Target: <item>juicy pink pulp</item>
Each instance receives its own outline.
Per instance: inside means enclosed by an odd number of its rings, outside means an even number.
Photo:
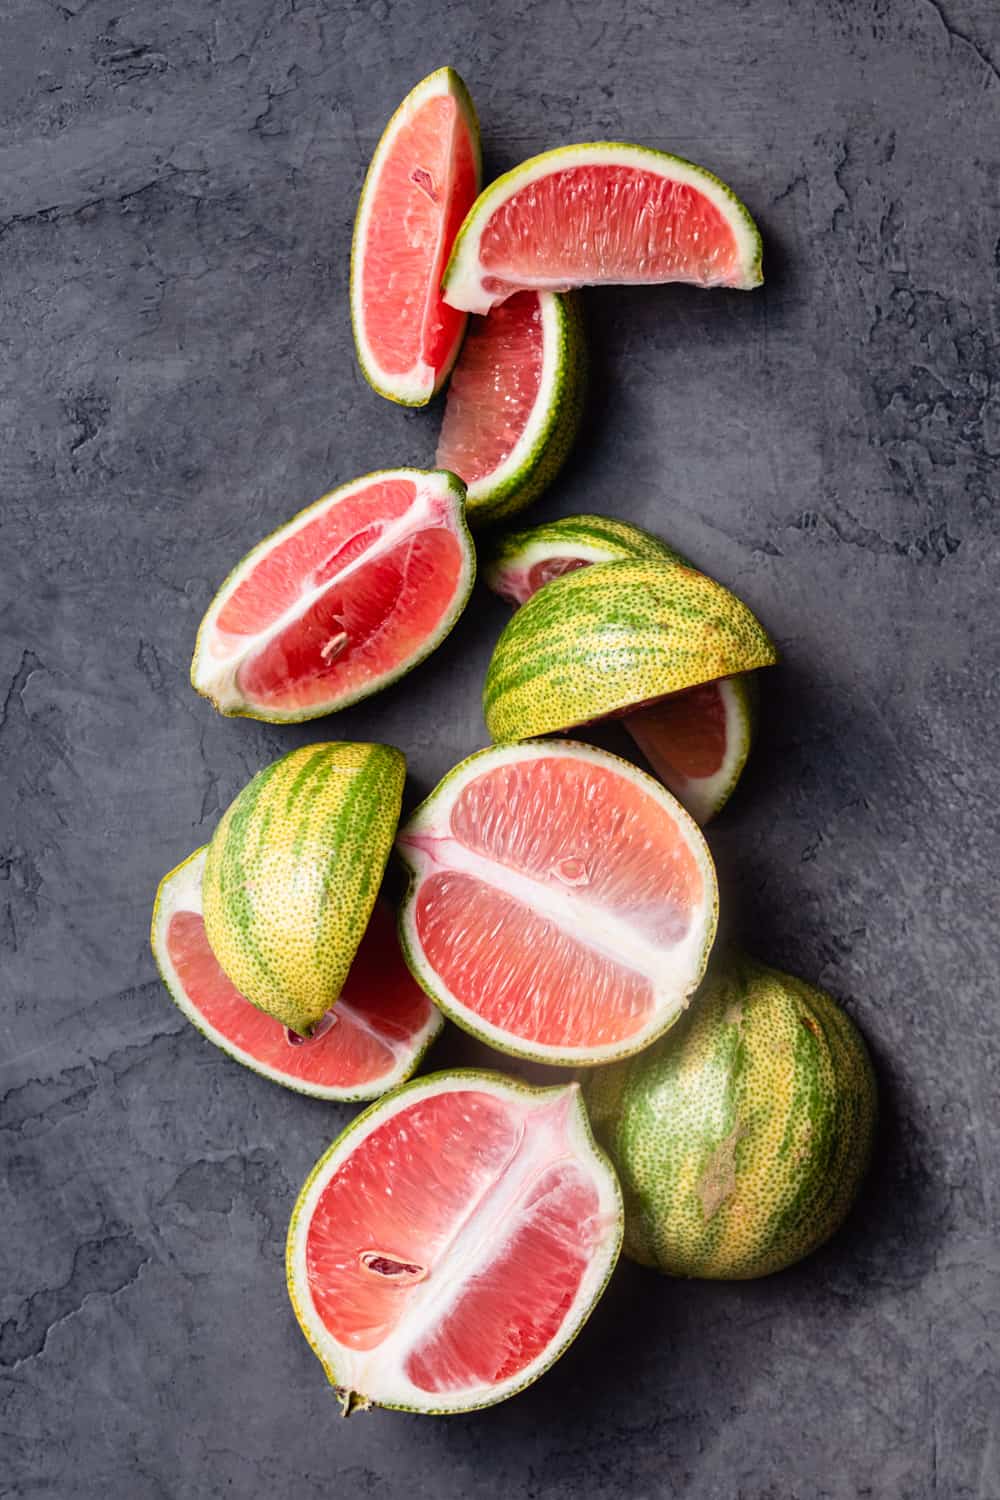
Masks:
[[[506,1381],[530,1365],[560,1331],[588,1265],[604,1239],[598,1192],[566,1141],[569,1091],[540,1108],[529,1109],[469,1085],[468,1089],[426,1095],[400,1110],[361,1139],[324,1186],[307,1229],[306,1264],[312,1299],[320,1319],[340,1344],[359,1353],[376,1349],[397,1332],[402,1335],[402,1373],[423,1392],[444,1392]],[[404,1325],[429,1290],[437,1293],[437,1310],[410,1342]],[[489,1249],[472,1274],[461,1280],[463,1241],[476,1256]],[[451,1286],[455,1294],[441,1301],[440,1291]]]
[[[720,210],[697,188],[631,165],[597,163],[555,170],[517,190],[496,209],[482,230],[479,252],[484,288],[500,299],[525,286],[559,289],[588,284],[684,281],[703,286],[725,285],[739,276],[739,252],[733,231]]]
[[[375,482],[320,511],[315,518],[267,549],[226,601],[215,620],[211,651],[217,661],[247,652],[237,671],[237,684],[246,702],[287,712],[338,701],[408,661],[424,647],[453,606],[464,575],[465,557],[452,527],[451,510],[442,499],[422,496],[413,480],[388,479]],[[299,614],[294,611],[308,595],[310,601]],[[258,645],[254,638],[270,632]]]
[[[485,317],[472,319],[457,365],[451,377],[436,461],[438,466],[458,474],[469,486],[495,472],[507,459],[522,436],[535,405],[541,382],[543,359],[543,322],[538,293],[527,292],[512,297]]]
[[[425,959],[455,997],[483,1021],[523,1040],[553,1047],[593,1048],[618,1043],[642,1030],[657,1007],[653,980],[636,966],[630,951],[610,951],[591,935],[606,911],[644,943],[666,949],[678,944],[690,930],[692,911],[704,897],[704,879],[693,853],[669,810],[634,780],[591,761],[555,754],[498,765],[470,781],[461,791],[441,832],[403,833],[400,843],[429,854],[434,866],[423,876],[415,898],[415,926]],[[555,896],[559,917],[533,909]],[[530,888],[504,879],[506,870],[532,883]]]
[[[624,723],[657,773],[676,781],[685,782],[710,778],[721,769],[725,756],[727,741],[727,716],[719,681],[713,681],[668,696],[629,714]]]
[[[172,915],[166,932],[166,948],[184,992],[199,1014],[229,1043],[290,1080],[320,1086],[357,1089],[395,1071],[401,1050],[406,1050],[430,1019],[432,1005],[409,973],[401,955],[390,908],[379,901],[358,950],[340,999],[311,1040],[293,1037],[280,1022],[256,1008],[232,985],[209,947],[201,911],[179,910]]]
[[[423,361],[436,372],[445,366],[463,326],[464,316],[444,303],[439,290],[442,273],[458,228],[477,194],[477,164],[467,122],[455,99],[447,95],[429,99],[396,133],[377,179],[367,190],[373,195],[364,244],[360,248],[363,282],[362,313],[364,338],[377,368],[387,376],[405,376]]]

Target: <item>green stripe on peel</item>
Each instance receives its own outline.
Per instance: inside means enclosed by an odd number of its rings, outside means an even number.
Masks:
[[[713,965],[688,1014],[670,1033],[633,1059],[594,1071],[583,1082],[594,1130],[617,1166],[626,1202],[626,1255],[671,1275],[742,1280],[774,1272],[810,1253],[837,1229],[854,1200],[869,1159],[877,1111],[876,1087],[867,1048],[847,1014],[822,990],[748,959],[732,956]]]
[[[371,914],[398,821],[406,761],[398,750],[383,745],[341,743],[307,747],[291,752],[255,777],[224,814],[209,845],[202,885],[205,933],[218,961],[240,993],[299,1034],[307,1034],[338,997]]]
[[[662,559],[690,566],[686,558],[658,537],[633,524],[602,515],[585,514],[562,518],[530,528],[504,534],[495,544],[485,570],[485,580],[492,590],[519,603],[528,596],[526,576],[534,566],[556,559],[590,564],[635,558]]]
[[[662,558],[633,558],[586,567],[549,582],[521,606],[504,629],[491,660],[484,689],[484,715],[494,741],[517,741],[577,726],[685,688],[775,663],[778,655],[772,640],[748,607],[722,585],[684,565]]]

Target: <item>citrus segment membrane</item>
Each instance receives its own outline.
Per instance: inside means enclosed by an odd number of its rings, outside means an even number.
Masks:
[[[760,238],[752,219],[735,194],[709,172],[663,152],[621,143],[601,142],[564,147],[531,159],[491,184],[477,199],[460,231],[445,277],[445,297],[452,306],[479,314],[526,288],[562,291],[583,285],[687,282],[703,287],[751,288],[761,283]]]
[[[621,1203],[614,1175],[594,1147],[576,1086],[536,1091],[493,1074],[438,1074],[410,1085],[358,1118],[318,1164],[299,1198],[288,1237],[289,1288],[302,1327],[347,1406],[352,1397],[419,1410],[465,1410],[499,1401],[539,1375],[573,1337],[602,1290],[619,1251]]]
[[[462,338],[465,316],[443,302],[440,290],[441,276],[459,227],[478,190],[480,178],[478,131],[471,102],[459,76],[444,67],[418,84],[393,116],[376,149],[359,203],[352,254],[351,304],[356,343],[364,375],[379,393],[405,404],[422,404],[429,400],[450,368]]]
[[[251,1069],[296,1090],[329,1099],[372,1099],[408,1078],[442,1025],[442,1018],[409,973],[400,953],[391,909],[381,901],[375,907],[338,1002],[315,1027],[310,1038],[303,1038],[251,1004],[231,983],[208,944],[202,913],[201,884],[206,850],[198,850],[160,884],[151,942],[163,977],[176,1003],[207,1038]]]
[[[481,752],[452,772],[400,833],[397,845],[413,876],[401,916],[404,950],[421,983],[456,1021],[506,1052],[556,1062],[595,1063],[636,1050],[675,1020],[700,977],[716,928],[716,885],[708,849],[687,814],[655,781],[613,756],[573,743],[556,746],[533,744]]]
[[[192,668],[192,684],[224,713],[247,713],[273,720],[313,717],[365,697],[423,658],[447,632],[469,595],[475,565],[463,518],[463,486],[451,475],[400,469],[367,476],[319,500],[249,554],[223,586],[202,622]]]

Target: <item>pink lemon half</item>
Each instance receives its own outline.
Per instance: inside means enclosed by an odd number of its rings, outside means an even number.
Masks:
[[[191,672],[192,685],[222,712],[276,722],[314,718],[356,702],[398,678],[427,656],[451,629],[469,597],[475,574],[475,556],[464,513],[465,486],[453,474],[400,468],[367,475],[328,494],[263,541],[238,564],[211,603],[199,630]]]
[[[481,314],[518,291],[528,289],[560,291],[585,285],[685,282],[704,287],[754,288],[762,283],[762,251],[759,233],[751,215],[730,188],[708,171],[667,153],[625,143],[601,142],[562,147],[530,159],[493,182],[476,200],[458,234],[444,278],[444,299],[454,308]]]
[[[206,851],[203,847],[165,877],[159,887],[152,921],[151,944],[162,978],[177,1006],[209,1040],[247,1067],[295,1091],[330,1100],[372,1100],[410,1077],[443,1025],[443,1018],[413,979],[402,958],[390,908],[383,902],[377,903],[337,1003],[317,1025],[310,1039],[303,1039],[247,1000],[229,980],[208,944],[202,913],[201,883]]]
[[[397,848],[412,873],[410,887],[399,917],[404,953],[421,985],[452,1019],[500,1051],[549,1063],[594,1066],[638,1051],[677,1020],[700,981],[715,935],[718,907],[716,873],[704,837],[680,803],[653,778],[617,757],[576,742],[531,742],[481,751],[452,770],[398,835]]]
[[[474,107],[465,85],[453,69],[445,67],[429,75],[408,94],[384,130],[368,170],[357,211],[352,248],[350,302],[357,355],[365,377],[377,392],[399,404],[425,405],[447,377],[462,340],[466,318],[442,300],[441,277],[460,224],[479,191],[481,176],[479,133]]]
[[[465,1411],[494,1404],[524,1388],[548,1368],[577,1334],[604,1289],[620,1251],[623,1205],[614,1172],[594,1143],[577,1084],[538,1090],[494,1073],[458,1070],[416,1080],[360,1115],[321,1158],[302,1189],[290,1223],[286,1260],[289,1293],[301,1327],[339,1396],[345,1413],[374,1404],[428,1413]]]

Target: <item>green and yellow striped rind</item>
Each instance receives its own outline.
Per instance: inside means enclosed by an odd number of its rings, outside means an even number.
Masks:
[[[595,1132],[616,1165],[626,1202],[625,1254],[670,1275],[719,1279],[747,1279],[776,1272],[812,1252],[838,1228],[854,1200],[869,1160],[877,1113],[876,1083],[867,1049],[855,1025],[828,994],[803,981],[739,956],[714,965],[688,1015],[665,1037],[637,1057],[589,1074],[583,1084]]]
[[[488,586],[503,597],[510,597],[508,581],[549,558],[577,558],[589,564],[634,558],[663,559],[691,566],[687,559],[656,536],[633,524],[605,516],[585,514],[562,518],[520,531],[506,533],[497,540],[484,570],[484,577]]]
[[[342,1416],[377,1405],[386,1410],[416,1411],[428,1415],[446,1415],[481,1410],[496,1403],[489,1399],[462,1406],[430,1404],[415,1406],[389,1402],[376,1402],[346,1386],[338,1369],[327,1358],[312,1329],[307,1308],[307,1293],[300,1283],[295,1263],[298,1238],[309,1228],[304,1218],[313,1183],[322,1176],[330,1159],[352,1135],[360,1142],[375,1119],[407,1094],[416,1091],[432,1094],[436,1083],[466,1080],[470,1084],[483,1083],[511,1094],[535,1096],[554,1095],[563,1091],[567,1085],[534,1086],[512,1076],[484,1069],[462,1068],[439,1071],[414,1078],[387,1094],[356,1115],[313,1166],[300,1191],[294,1206],[286,1239],[285,1269],[288,1294],[299,1326],[340,1401]],[[578,1336],[606,1289],[622,1249],[624,1214],[617,1176],[605,1150],[596,1139],[587,1110],[577,1103],[577,1120],[594,1158],[608,1175],[609,1182],[618,1195],[613,1244],[606,1273],[595,1289],[589,1308],[567,1337],[554,1340],[550,1358],[529,1369],[526,1376],[498,1399],[507,1400],[532,1384],[555,1363]]]
[[[664,559],[633,558],[589,566],[550,581],[516,611],[500,636],[488,669],[484,691],[484,713],[493,741],[516,741],[578,726],[699,683],[773,664],[778,658],[773,642],[749,608],[719,583],[687,567]]]
[[[374,368],[367,354],[358,306],[360,295],[361,226],[364,221],[367,199],[381,160],[382,148],[389,143],[408,112],[416,105],[437,93],[448,93],[455,99],[469,132],[476,169],[477,187],[481,186],[482,176],[481,140],[477,113],[468,87],[454,68],[446,66],[436,70],[418,83],[400,103],[384,129],[365,175],[352,234],[349,296],[355,347],[360,368],[367,382],[375,392],[396,404],[409,407],[424,407],[441,388],[449,374],[463,342],[464,325],[457,335],[449,358],[439,371],[433,388],[416,394],[407,391]]]
[[[763,284],[763,250],[759,230],[748,209],[729,186],[710,171],[673,154],[633,143],[610,141],[571,143],[531,157],[490,183],[475,200],[457,234],[443,278],[444,299],[452,306],[480,313],[487,311],[491,299],[476,286],[481,266],[478,246],[485,226],[506,199],[538,177],[566,169],[600,163],[633,165],[694,186],[712,201],[729,223],[739,248],[739,277],[728,285],[748,290]]]
[[[258,773],[224,813],[208,848],[202,887],[204,921],[209,944],[234,985],[249,1001],[304,1036],[338,998],[371,914],[398,823],[406,764],[399,750],[378,744],[332,743],[298,748]]]
[[[539,497],[555,477],[567,458],[579,428],[585,401],[587,380],[586,344],[579,298],[572,293],[550,294],[558,323],[557,342],[551,384],[538,396],[548,404],[545,420],[529,452],[517,469],[500,484],[481,493],[476,485],[470,486],[466,506],[467,519],[472,527],[495,523],[523,509]]]

